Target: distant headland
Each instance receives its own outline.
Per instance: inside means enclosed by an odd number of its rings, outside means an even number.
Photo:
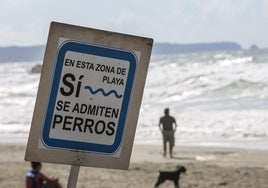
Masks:
[[[9,62],[26,61],[38,61],[43,59],[44,54],[45,50],[45,46],[43,45],[39,45],[37,46],[30,46],[20,47],[16,46],[6,47],[0,47],[0,62]]]
[[[213,51],[233,51],[242,50],[242,48],[239,44],[232,42],[219,42],[217,43],[203,43],[185,44],[181,44],[161,43],[156,43],[153,48],[153,54],[167,54],[186,53],[200,52]]]
[[[155,55],[171,54],[182,53],[205,52],[208,51],[233,51],[242,50],[241,46],[238,44],[234,42],[219,42],[217,43],[206,43],[186,44],[182,44],[160,43],[154,43],[152,54]],[[45,45],[39,45],[35,46],[29,46],[21,47],[17,46],[5,47],[0,47],[0,62],[5,62],[28,61],[38,61],[42,60],[44,55],[45,49]]]

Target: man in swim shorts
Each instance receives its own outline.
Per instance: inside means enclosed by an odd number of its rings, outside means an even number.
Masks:
[[[163,142],[164,156],[165,158],[166,154],[167,147],[166,146],[168,142],[169,144],[169,151],[171,159],[173,156],[173,148],[175,140],[174,136],[177,126],[175,118],[169,115],[169,108],[166,108],[164,111],[164,116],[160,118],[159,125],[159,127],[162,133],[163,137]]]

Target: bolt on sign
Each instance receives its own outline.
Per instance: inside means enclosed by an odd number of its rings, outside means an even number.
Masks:
[[[124,169],[128,168],[144,86],[153,42],[152,39],[70,25],[52,22],[50,28],[40,81],[26,152],[25,160],[98,167]]]

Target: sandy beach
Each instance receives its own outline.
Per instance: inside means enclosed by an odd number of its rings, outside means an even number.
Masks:
[[[77,188],[84,188],[88,187],[93,188],[139,188],[137,187],[146,188],[153,187],[157,179],[159,170],[174,170],[178,164],[186,167],[187,173],[181,175],[180,184],[181,188],[193,188],[191,187],[206,188],[224,187],[233,188],[266,188],[268,184],[268,150],[249,150],[229,148],[201,147],[175,147],[174,152],[174,158],[170,159],[169,157],[164,158],[162,155],[162,146],[138,145],[134,145],[129,170],[125,171],[121,170],[102,169],[98,168],[81,167],[80,170]],[[21,143],[20,144],[8,143],[7,144],[1,143],[0,146],[1,150],[0,161],[0,187],[25,187],[25,175],[30,166],[29,162],[24,162],[25,145]],[[50,176],[58,176],[63,187],[66,187],[69,174],[70,166],[66,165],[44,164],[42,172]],[[174,187],[172,182],[167,181],[159,187]]]

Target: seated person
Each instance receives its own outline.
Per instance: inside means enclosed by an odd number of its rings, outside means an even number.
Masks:
[[[27,172],[26,179],[26,188],[62,188],[58,181],[58,178],[49,178],[40,172],[42,165],[40,162],[31,162],[32,169]]]

